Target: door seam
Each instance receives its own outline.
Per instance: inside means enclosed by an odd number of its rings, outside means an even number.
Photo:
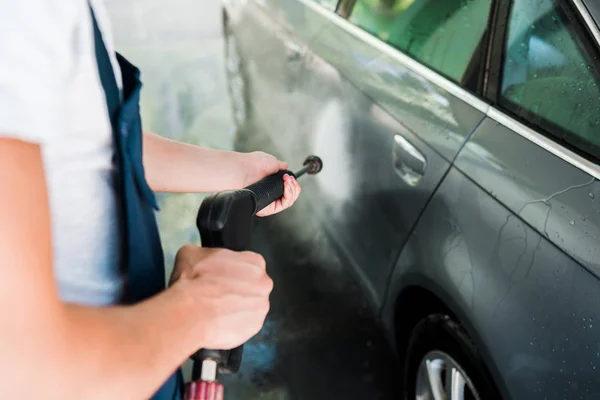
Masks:
[[[410,228],[405,239],[400,246],[397,255],[394,260],[388,276],[386,279],[386,287],[383,298],[382,304],[378,313],[379,318],[382,318],[382,314],[387,304],[392,278],[399,261],[405,248],[412,236],[417,226],[432,200],[437,193],[441,185],[445,180],[450,171],[454,168],[455,162],[463,149],[487,117],[485,113],[480,120],[474,126],[458,149],[455,155],[449,163],[448,167],[437,184],[421,210],[415,221]]]

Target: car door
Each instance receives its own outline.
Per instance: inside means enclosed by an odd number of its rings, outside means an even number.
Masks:
[[[477,91],[492,1],[475,1],[464,5],[462,1],[417,0],[403,8],[404,1],[358,0],[353,4],[342,4],[337,11],[350,16],[349,20],[312,0],[297,0],[304,8],[305,22],[322,27],[310,44],[297,90],[302,98],[302,133],[289,138],[285,151],[286,158],[295,159],[306,153],[321,154],[325,165],[314,186],[308,183],[313,205],[323,226],[328,230],[346,259],[361,276],[376,305],[381,304],[393,265],[414,224],[468,136],[483,119],[487,105],[473,94]],[[412,41],[401,33],[421,28],[416,36],[419,47],[405,46]],[[480,19],[468,27],[464,24],[476,16]],[[437,17],[428,21],[427,16],[434,12]],[[453,83],[440,74],[453,76]]]
[[[311,39],[319,30],[319,26],[308,23],[302,5],[295,0],[250,0],[227,8],[238,12],[230,12],[235,37],[238,42],[244,63],[245,83],[248,87],[247,106],[250,110],[249,124],[244,127],[246,136],[252,136],[253,140],[246,144],[246,150],[255,149],[265,149],[265,145],[258,138],[268,139],[279,144],[285,143],[289,137],[302,134],[303,121],[301,112],[303,100],[298,88],[306,52]],[[323,0],[324,4],[332,1]],[[274,152],[280,155],[275,147]]]
[[[509,211],[502,219],[485,213],[485,194],[472,203],[471,220],[453,217],[467,249],[473,242],[466,238],[476,232],[481,245],[468,251],[471,265],[486,266],[474,275],[470,297],[479,299],[479,307],[471,309],[479,334],[487,339],[489,350],[509,389],[511,398],[523,398],[533,392],[541,398],[599,398],[600,388],[597,373],[600,344],[598,337],[598,299],[600,295],[600,202],[600,168],[598,164],[600,144],[600,69],[598,44],[591,33],[598,35],[597,26],[586,25],[587,11],[578,2],[513,0],[508,15],[507,32],[501,32],[495,42],[491,64],[500,78],[492,84],[488,97],[495,104],[457,158],[454,191],[460,193],[472,182]],[[515,375],[505,371],[519,371]]]

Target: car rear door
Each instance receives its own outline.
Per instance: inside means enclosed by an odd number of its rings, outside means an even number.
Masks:
[[[308,152],[321,155],[326,166],[316,179],[318,187],[309,189],[323,226],[328,229],[347,259],[363,278],[375,303],[379,305],[383,300],[392,266],[416,221],[466,139],[483,119],[488,106],[474,95],[479,88],[481,67],[486,45],[488,18],[491,11],[491,0],[459,1],[423,0],[405,1],[367,0],[339,4],[337,13],[313,0],[296,0],[304,6],[304,23],[323,27],[310,44],[310,51],[305,54],[304,71],[297,89],[303,97],[301,114],[304,126],[302,133],[290,138],[284,151],[286,158],[295,159]]]

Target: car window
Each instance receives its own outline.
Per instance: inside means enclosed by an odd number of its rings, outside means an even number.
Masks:
[[[483,42],[487,26],[492,0],[357,0],[350,17],[350,21],[416,59],[461,84],[467,80],[471,63],[475,55],[481,56],[480,46]]]
[[[597,56],[582,26],[569,11],[552,0],[514,0],[510,16],[506,41],[502,83],[499,104],[520,116],[528,122],[543,128],[590,154],[596,153],[595,147],[600,146],[600,91],[598,87],[598,79]]]

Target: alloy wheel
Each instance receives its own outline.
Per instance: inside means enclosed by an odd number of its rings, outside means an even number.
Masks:
[[[426,354],[420,364],[417,375],[416,390],[416,400],[481,400],[479,395],[471,380],[460,365],[447,354],[440,351],[433,351]]]

